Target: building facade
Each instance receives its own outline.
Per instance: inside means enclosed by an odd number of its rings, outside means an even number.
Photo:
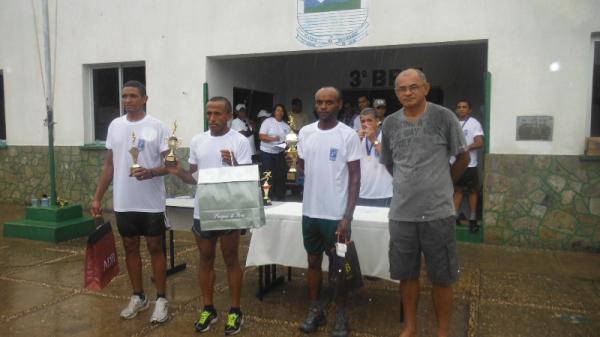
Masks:
[[[106,152],[102,145],[109,121],[120,114],[119,89],[124,80],[137,79],[146,83],[148,94],[147,112],[169,124],[179,120],[178,136],[184,140],[180,155],[185,158],[191,137],[204,129],[204,96],[220,95],[252,106],[251,114],[280,102],[289,107],[292,98],[302,98],[305,113],[312,114],[313,94],[320,86],[333,85],[341,89],[347,101],[365,93],[372,98],[386,98],[390,110],[400,107],[393,93],[393,78],[400,70],[415,66],[425,72],[432,87],[431,100],[453,109],[459,98],[471,99],[475,117],[484,124],[486,147],[483,164],[483,206],[484,242],[559,249],[600,250],[600,161],[584,154],[586,136],[600,136],[599,96],[600,86],[600,0],[467,1],[463,0],[419,2],[371,0],[267,0],[95,1],[53,0],[48,2],[53,81],[58,196],[86,205],[90,203]],[[0,122],[0,202],[22,204],[48,191],[46,111],[45,107],[41,1],[7,0],[0,2],[0,81],[2,110]],[[167,191],[173,195],[193,193],[190,188],[169,177]]]

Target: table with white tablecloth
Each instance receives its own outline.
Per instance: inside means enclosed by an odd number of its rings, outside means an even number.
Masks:
[[[292,267],[307,268],[307,256],[303,246],[302,231],[302,204],[297,202],[286,202],[280,203],[274,202],[272,206],[265,206],[266,225],[257,229],[252,229],[252,235],[248,255],[246,261],[246,266],[257,266],[275,264]],[[388,208],[357,206],[354,213],[354,218],[351,224],[352,233],[351,238],[355,243],[363,275],[373,276],[390,280],[388,252],[389,242],[388,217]],[[328,260],[323,259],[323,271],[328,269]]]

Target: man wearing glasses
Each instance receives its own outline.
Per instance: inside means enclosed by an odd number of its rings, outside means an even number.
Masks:
[[[395,80],[396,94],[403,108],[384,119],[380,160],[393,177],[394,191],[389,214],[390,247],[389,254],[391,279],[400,280],[400,288],[406,323],[400,337],[411,337],[417,335],[417,308],[419,296],[419,277],[421,252],[425,256],[429,278],[433,284],[432,293],[434,306],[438,323],[438,337],[447,337],[453,299],[452,284],[458,280],[458,266],[455,236],[455,211],[453,201],[453,184],[463,173],[469,162],[466,141],[454,112],[425,100],[430,88],[425,75],[422,71],[410,68],[400,73]],[[453,154],[456,160],[449,170],[448,162]]]

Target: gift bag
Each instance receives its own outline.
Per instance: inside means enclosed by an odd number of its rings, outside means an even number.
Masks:
[[[89,235],[86,248],[85,269],[85,288],[95,290],[100,290],[106,286],[120,271],[118,261],[114,237],[110,223],[105,222],[100,218],[96,220],[98,225],[96,229]]]
[[[329,284],[332,289],[334,298],[346,295],[352,291],[362,287],[363,285],[363,280],[358,257],[354,241],[346,241],[347,249],[344,257],[341,257],[336,254],[335,248],[328,253],[329,259]]]
[[[246,165],[244,166],[231,166],[199,170],[196,197],[200,212],[200,219],[202,230],[221,230],[234,229],[257,228],[265,225],[265,215],[259,181],[259,170],[257,165]]]

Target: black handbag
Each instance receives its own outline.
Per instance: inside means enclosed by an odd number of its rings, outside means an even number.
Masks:
[[[344,258],[336,254],[335,248],[328,253],[329,259],[329,284],[332,289],[334,298],[341,296],[345,296],[354,290],[361,288],[364,285],[357,252],[354,241],[346,241],[347,250]]]

